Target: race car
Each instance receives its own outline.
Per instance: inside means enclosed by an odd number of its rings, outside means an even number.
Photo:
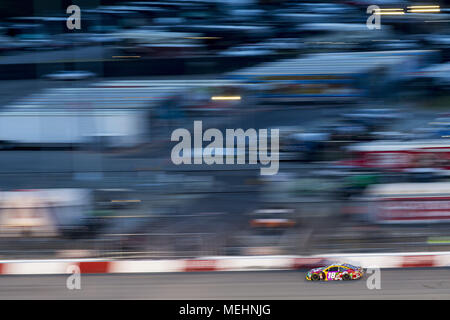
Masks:
[[[306,280],[311,281],[317,281],[324,280],[322,281],[345,280],[355,280],[360,279],[363,275],[363,268],[359,267],[348,264],[332,264],[327,266],[310,270],[306,275]]]

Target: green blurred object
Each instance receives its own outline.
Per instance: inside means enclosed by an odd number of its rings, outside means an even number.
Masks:
[[[427,241],[428,244],[450,244],[450,237],[429,237]]]
[[[354,175],[344,178],[344,182],[347,187],[363,189],[372,184],[376,184],[378,181],[378,176],[375,174],[361,174],[359,175]]]
[[[110,216],[114,216],[115,214],[114,210],[94,210],[90,211],[90,216],[95,217]]]

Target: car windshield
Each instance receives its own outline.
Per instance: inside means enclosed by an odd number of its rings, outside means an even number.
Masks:
[[[358,267],[348,264],[343,264],[342,266],[353,269],[358,269]]]

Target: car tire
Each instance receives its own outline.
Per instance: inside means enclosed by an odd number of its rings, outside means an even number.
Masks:
[[[343,280],[346,281],[351,280],[351,278],[349,274],[344,274],[343,276]]]
[[[319,275],[318,274],[314,274],[311,276],[311,280],[314,281],[319,281],[320,279]]]

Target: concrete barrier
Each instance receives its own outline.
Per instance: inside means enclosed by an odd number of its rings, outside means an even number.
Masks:
[[[333,263],[349,263],[367,268],[371,267],[386,268],[431,267],[450,267],[450,252],[415,252],[410,253],[350,254],[327,254],[312,256],[231,256],[203,257],[192,259],[155,260],[115,260],[83,259],[73,260],[68,259],[62,260],[6,260],[0,261],[0,274],[7,275],[71,274],[69,266],[75,265],[80,268],[80,273],[91,274],[125,273],[196,272],[227,271],[285,270],[309,269],[321,265]]]

